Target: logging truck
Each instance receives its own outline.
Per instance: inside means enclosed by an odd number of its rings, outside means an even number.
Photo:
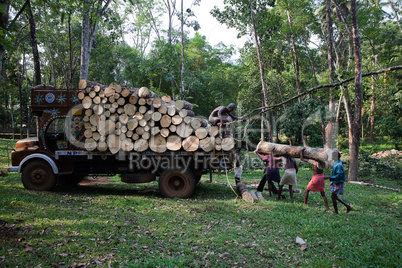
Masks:
[[[106,86],[84,80],[80,82],[78,89],[57,89],[47,86],[37,86],[31,89],[31,112],[36,116],[37,126],[37,136],[21,140],[16,143],[15,150],[11,153],[12,165],[8,170],[22,173],[21,178],[25,188],[38,191],[52,190],[56,185],[77,184],[87,176],[112,175],[121,174],[121,181],[127,183],[144,183],[158,180],[159,189],[162,196],[171,198],[175,197],[187,198],[192,195],[202,175],[222,166],[230,166],[228,160],[234,146],[234,139],[220,137],[219,129],[196,117],[189,104],[183,101],[174,101],[168,98],[160,98],[150,90],[144,89],[123,88],[114,84]]]

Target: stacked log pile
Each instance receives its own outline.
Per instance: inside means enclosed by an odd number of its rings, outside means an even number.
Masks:
[[[173,100],[168,96],[160,97],[144,86],[138,89],[123,87],[113,83],[108,86],[84,80],[80,80],[79,87],[80,91],[78,97],[82,102],[85,112],[84,120],[85,124],[85,149],[89,151],[97,151],[104,152],[109,151],[114,154],[121,150],[128,152],[133,151],[142,152],[150,149],[157,153],[162,153],[168,150],[173,151],[183,150],[190,152],[201,150],[205,152],[218,151],[229,151],[234,148],[235,142],[233,137],[221,137],[219,127],[211,126],[206,119],[197,118],[193,110],[193,105],[189,102],[182,100]]]

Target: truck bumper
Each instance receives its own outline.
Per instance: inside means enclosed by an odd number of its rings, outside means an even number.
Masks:
[[[10,172],[18,172],[19,170],[19,166],[9,166],[8,168],[7,166],[7,171]]]

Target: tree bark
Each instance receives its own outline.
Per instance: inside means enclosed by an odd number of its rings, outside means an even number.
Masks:
[[[292,32],[292,27],[293,23],[292,20],[290,13],[290,12],[287,8],[287,13],[289,25],[291,33],[291,45],[293,53],[294,63],[295,70],[296,84],[298,94],[302,93],[301,92],[300,76],[298,56],[297,57],[296,45],[294,35]],[[300,104],[302,101],[301,96],[298,100]]]
[[[327,40],[328,52],[329,76],[329,82],[332,83],[334,82],[334,70],[333,47],[333,25],[331,7],[331,0],[326,0],[326,19],[328,31],[328,36]],[[333,140],[333,130],[334,126],[333,126],[335,115],[334,116],[335,110],[335,103],[332,94],[333,89],[331,87],[329,90],[329,114],[330,112],[329,120],[325,129],[325,141],[324,148],[332,148]]]
[[[256,25],[254,15],[253,1],[251,0],[250,1],[250,5],[252,24],[253,25],[254,37],[256,46],[260,72],[262,87],[264,101],[264,105],[268,108],[268,100],[266,84],[265,79],[265,73],[263,64],[262,55],[260,49],[259,41],[258,38]],[[268,137],[271,142],[273,138],[272,135],[272,129],[270,119],[270,115],[269,111],[266,111],[267,128],[268,136]]]
[[[355,68],[355,79],[354,81],[355,89],[354,112],[352,120],[352,141],[349,145],[350,159],[349,165],[348,180],[354,181],[358,179],[358,168],[359,164],[358,160],[360,143],[361,131],[361,120],[362,100],[363,96],[362,89],[362,67],[361,58],[360,35],[357,22],[356,0],[351,0],[351,15],[352,21],[353,43],[354,52]]]
[[[41,73],[40,60],[37,41],[36,32],[36,27],[31,5],[30,1],[28,1],[28,16],[30,28],[30,32],[31,44],[33,52],[34,64],[34,69],[35,77],[34,84],[37,85],[41,84]]]
[[[83,0],[82,25],[82,29],[81,60],[80,79],[87,79],[88,77],[89,63],[91,51],[92,46],[98,25],[98,20],[100,20],[111,2],[111,0],[106,0],[106,2],[102,8],[103,0],[98,0],[98,8],[96,14],[97,18],[93,22],[90,17],[91,9],[90,4],[91,4],[90,0]]]

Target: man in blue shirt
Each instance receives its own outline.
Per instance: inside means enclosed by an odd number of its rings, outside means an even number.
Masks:
[[[338,211],[337,202],[338,201],[343,204],[346,208],[347,209],[347,213],[351,211],[352,207],[347,204],[341,199],[337,196],[339,195],[343,195],[344,192],[345,182],[346,181],[344,168],[342,163],[340,159],[341,156],[339,152],[336,150],[333,154],[334,163],[333,165],[332,174],[330,177],[330,190],[332,193],[331,198],[333,203],[334,209],[334,213],[338,215]]]

